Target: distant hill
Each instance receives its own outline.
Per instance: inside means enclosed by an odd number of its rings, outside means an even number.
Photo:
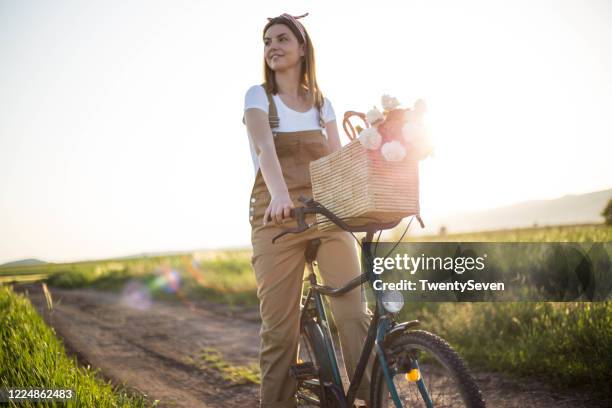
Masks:
[[[416,228],[412,231],[422,234],[437,234],[441,226],[445,226],[448,233],[492,230],[496,229],[538,226],[603,223],[604,219],[600,214],[608,201],[612,198],[612,188],[603,191],[574,195],[566,195],[559,198],[546,200],[534,200],[496,208],[474,212],[453,214],[448,216],[427,220],[425,229]]]
[[[0,268],[6,267],[27,266],[46,264],[47,262],[36,259],[26,259],[22,260],[14,261],[8,263],[0,264]]]

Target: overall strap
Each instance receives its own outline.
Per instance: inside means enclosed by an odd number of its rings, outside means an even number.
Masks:
[[[265,87],[265,82],[260,85],[263,87],[267,97],[269,105],[268,118],[271,130],[279,126],[280,119],[278,115],[276,106],[273,100],[272,96]],[[242,122],[246,126],[245,117],[243,113]]]
[[[270,128],[273,129],[279,126],[280,119],[278,115],[277,109],[271,94],[267,89],[264,82],[261,85],[266,93],[267,99],[268,97],[269,106],[268,119],[269,117]]]

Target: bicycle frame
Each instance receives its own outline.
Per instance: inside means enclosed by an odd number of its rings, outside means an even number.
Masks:
[[[353,406],[357,389],[363,377],[369,357],[374,346],[385,376],[387,387],[397,408],[403,407],[392,379],[393,373],[389,370],[383,346],[385,341],[419,324],[417,320],[397,324],[395,316],[383,308],[379,292],[375,291],[376,297],[375,310],[368,331],[366,339],[359,361],[349,385],[348,391],[344,395],[344,388],[342,383],[338,364],[322,296],[339,296],[366,282],[373,286],[374,277],[371,265],[372,256],[370,247],[375,231],[368,231],[362,241],[364,250],[362,258],[362,274],[348,283],[342,288],[334,289],[319,285],[317,282],[312,263],[307,264],[309,272],[308,278],[310,285],[303,306],[300,317],[300,325],[308,318],[313,309],[309,304],[314,303],[314,317],[321,327],[323,332],[325,347],[331,362],[333,383],[341,389],[348,408]],[[420,392],[428,407],[433,407],[422,377],[416,382]],[[415,359],[416,366],[413,368],[418,368],[418,364]]]

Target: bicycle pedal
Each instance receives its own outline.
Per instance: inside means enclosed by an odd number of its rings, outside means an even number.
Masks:
[[[312,362],[301,362],[303,363],[292,364],[290,367],[290,375],[295,379],[299,381],[303,381],[312,379],[317,377],[317,370]]]

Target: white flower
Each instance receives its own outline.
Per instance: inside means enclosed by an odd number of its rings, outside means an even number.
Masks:
[[[399,101],[394,97],[392,97],[386,94],[383,94],[381,98],[381,103],[384,110],[391,110],[399,106]]]
[[[362,130],[359,134],[358,138],[364,147],[371,150],[375,150],[379,148],[382,141],[382,137],[378,131],[376,127],[370,127]]]
[[[368,123],[372,125],[376,123],[378,120],[382,120],[384,119],[384,115],[374,106],[373,108],[366,113],[366,119]]]
[[[406,155],[406,151],[403,145],[399,141],[393,140],[382,145],[381,152],[384,157],[387,161],[400,161],[404,159]]]

